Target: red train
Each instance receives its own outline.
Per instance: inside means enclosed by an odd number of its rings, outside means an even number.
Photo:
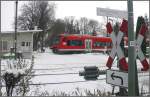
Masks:
[[[60,34],[53,42],[53,45],[50,47],[54,53],[64,53],[77,52],[75,53],[80,52],[109,52],[111,50],[112,46],[112,42],[111,38],[107,37],[102,37],[87,35],[77,35],[73,34],[69,35],[64,34]]]

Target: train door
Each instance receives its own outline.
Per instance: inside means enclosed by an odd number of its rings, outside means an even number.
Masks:
[[[93,51],[92,50],[92,40],[90,39],[85,39],[85,50],[89,52]]]

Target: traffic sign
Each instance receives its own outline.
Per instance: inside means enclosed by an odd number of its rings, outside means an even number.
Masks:
[[[122,50],[120,46],[120,43],[125,32],[126,34],[127,32],[126,28],[127,30],[127,22],[128,24],[127,20],[123,20],[121,25],[120,28],[120,29],[117,36],[115,34],[113,31],[113,28],[110,22],[108,22],[106,26],[107,30],[107,33],[109,33],[111,38],[112,38],[112,42],[113,46],[110,54],[108,58],[108,60],[106,64],[106,65],[110,70],[111,68],[115,57],[118,56],[119,60],[120,68],[123,70],[128,71],[128,65],[126,61],[126,59]]]
[[[105,8],[97,8],[97,16],[107,16],[111,17],[120,18],[122,19],[123,18],[127,19],[127,11],[122,10],[118,10]]]
[[[134,46],[133,47],[135,46],[135,41],[130,41],[130,46]]]
[[[127,88],[128,86],[128,73],[126,72],[122,72],[118,70],[107,70],[106,77],[106,83],[118,86],[125,87]]]

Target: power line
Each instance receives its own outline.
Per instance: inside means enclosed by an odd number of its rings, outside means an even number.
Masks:
[[[66,82],[61,82],[49,83],[42,83],[32,84],[28,84],[31,85],[50,85],[63,84],[75,83],[79,83],[92,81],[105,80],[107,78],[100,78],[102,79],[92,80],[88,80],[82,81],[78,81]],[[7,86],[2,85],[2,87],[6,87]],[[20,85],[14,85],[17,86],[22,86]]]
[[[32,69],[35,70],[53,70],[66,69],[70,69],[81,68],[85,68],[83,67],[68,67],[66,68],[56,68],[44,69]]]
[[[56,75],[74,75],[78,74],[79,76],[79,73],[56,73],[54,74],[38,74],[26,75],[22,75],[25,76],[43,76]],[[141,75],[137,75],[140,77],[141,76],[149,76],[149,74],[145,74]]]
[[[58,73],[54,74],[38,74],[28,75],[31,76],[41,76],[54,75],[69,75],[78,74],[79,76],[79,73]]]
[[[46,66],[49,65],[56,65],[54,66],[59,65],[67,65],[74,64],[72,65],[84,64],[90,65],[93,64],[93,65],[97,64],[99,66],[100,63],[66,63],[68,64],[65,63],[63,64],[45,64]],[[104,62],[103,64],[105,64]],[[103,65],[102,67],[104,67]],[[101,64],[102,64],[102,63],[101,62]],[[3,66],[3,65],[2,64],[2,66]],[[105,65],[105,67],[106,67],[106,66]]]
[[[35,75],[29,75],[29,76],[38,76],[39,75],[40,76],[41,75],[42,76],[42,75],[65,75],[65,74],[79,74],[79,73],[56,73],[56,74],[35,74]],[[52,68],[52,69],[33,69],[33,70],[39,70],[39,71],[42,70],[42,71],[46,71],[46,70],[59,70],[59,69],[66,69],[66,68]],[[138,74],[141,74],[141,75],[138,76],[143,76],[142,74],[147,73],[148,72],[138,71]],[[106,71],[106,69],[105,70],[102,70],[102,69],[100,71]],[[67,68],[67,69],[73,69],[73,68]],[[5,71],[5,70],[1,70],[1,71]],[[26,75],[24,75],[25,77]],[[76,68],[76,67],[75,67]],[[145,75],[144,76],[145,76]]]
[[[79,76],[79,73],[58,73],[54,74],[36,74],[26,75],[26,74],[22,76],[43,76],[56,75],[69,75],[78,74]],[[1,75],[1,77],[2,77],[2,76]]]
[[[70,69],[81,68],[85,68],[83,67],[67,67],[63,68],[52,68],[46,69],[48,68],[40,69],[32,69],[35,70],[44,70],[42,71],[47,70],[55,70],[66,69]],[[99,66],[101,67],[105,67],[108,68],[106,66]],[[6,71],[4,70],[3,70],[1,71]],[[100,68],[99,67],[99,69],[100,69]]]
[[[28,84],[31,85],[49,85],[62,84],[74,83],[87,82],[92,81],[105,80],[107,78],[103,78],[95,80],[91,80],[79,81],[67,82],[63,82],[49,83],[42,83],[32,84]],[[60,75],[73,74],[78,74],[76,73],[65,73],[63,74],[42,74],[32,75],[35,76],[48,75]],[[148,75],[139,75],[142,76],[150,76]],[[7,87],[3,85],[2,85],[2,87]],[[20,85],[14,85],[17,86],[22,86]]]
[[[26,74],[22,76],[41,76],[54,75],[71,75],[76,74],[74,75],[78,74],[79,76],[79,72],[74,72],[76,73],[58,73],[52,74],[54,73],[50,74],[49,73],[47,74],[36,74],[26,75]],[[103,71],[103,70],[102,69],[102,71]]]
[[[92,64],[92,63],[89,64],[88,63],[70,63],[70,64],[67,63],[67,64],[45,64],[45,66],[65,66],[68,67],[72,65],[75,65],[74,67],[76,68],[79,68],[79,67],[90,66],[93,65],[98,67],[107,67],[104,65],[102,66],[97,63],[97,64]],[[78,66],[78,65],[82,65],[82,66]],[[38,66],[38,65],[35,65],[35,66]],[[72,67],[73,67],[73,66]],[[115,67],[115,66],[114,66]]]

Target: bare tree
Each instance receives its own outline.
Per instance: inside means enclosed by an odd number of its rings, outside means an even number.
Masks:
[[[49,46],[53,44],[53,40],[60,34],[65,32],[65,25],[66,27],[64,20],[60,19],[57,19],[54,24],[52,28],[48,31],[49,33],[47,34],[49,34],[47,39],[46,40],[46,45]]]
[[[85,17],[81,17],[79,21],[80,21],[80,30],[85,33],[86,32],[88,32],[88,24],[89,20]]]
[[[74,32],[74,27],[75,17],[71,16],[67,17],[64,18],[65,26],[65,31],[71,34],[75,33]]]
[[[80,34],[80,24],[79,20],[75,20],[74,27],[74,31],[76,34]]]
[[[51,28],[53,23],[53,21],[55,18],[55,9],[56,5],[54,3],[50,3],[47,1],[30,1],[29,3],[22,6],[21,12],[22,12],[20,16],[18,18],[18,28],[20,29],[29,30],[33,30],[35,26],[38,26],[38,28],[43,30],[42,32],[34,34],[34,40],[33,47],[35,51],[37,48],[37,43],[40,42],[41,44],[41,49],[43,49],[43,47],[44,37],[47,32],[47,30]]]
[[[96,28],[100,27],[99,26],[99,25],[98,21],[91,19],[90,19],[88,24],[89,26],[89,31],[92,32],[96,31]]]

